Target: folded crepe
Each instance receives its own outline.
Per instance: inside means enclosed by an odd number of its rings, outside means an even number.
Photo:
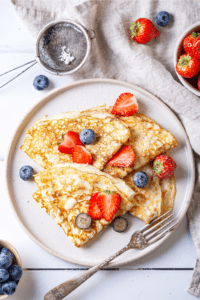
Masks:
[[[153,169],[150,163],[129,174],[125,177],[123,179],[125,182],[136,194],[134,198],[135,204],[128,213],[148,223],[154,219],[160,216],[166,212],[172,210],[176,192],[176,187],[175,176],[174,174],[168,178],[164,179],[160,179],[154,174]],[[133,182],[133,178],[134,174],[139,171],[142,171],[148,174],[149,178],[149,183],[143,188],[137,188]]]
[[[140,113],[136,113],[131,116],[115,116],[115,118],[122,120],[126,124],[130,130],[131,135],[125,145],[131,145],[135,154],[136,154],[136,158],[132,166],[128,167],[120,167],[110,166],[106,164],[103,171],[108,173],[113,176],[117,177],[122,178],[134,170],[146,165],[149,161],[153,160],[156,156],[169,150],[177,146],[177,142],[174,136],[168,131],[164,129],[154,121],[146,116]],[[100,106],[92,108],[84,111],[88,113],[96,112],[107,113],[113,116],[110,112],[110,107],[105,105]]]
[[[71,154],[65,154],[58,151],[58,144],[61,140],[63,135],[68,131],[74,131],[79,134],[83,129],[90,128],[94,130],[97,138],[95,143],[85,146],[87,150],[91,153],[93,160],[93,166],[101,170],[107,162],[120,148],[128,139],[130,136],[130,131],[127,125],[122,121],[107,113],[91,113],[69,112],[69,113],[57,115],[50,119],[41,119],[35,122],[31,128],[27,130],[27,136],[28,135],[20,149],[28,155],[38,164],[44,168],[47,168],[60,163],[72,163]]]
[[[114,177],[100,171],[94,167],[89,165],[69,163],[59,164],[44,170],[35,176],[35,180],[37,184],[38,188],[33,197],[39,204],[57,223],[64,231],[67,236],[69,237],[76,247],[79,247],[90,240],[101,231],[118,216],[120,216],[130,210],[135,203],[134,197],[135,193],[123,180]],[[107,190],[115,191],[120,194],[121,200],[119,208],[109,223],[103,219],[97,220],[92,220],[91,226],[87,229],[80,229],[76,226],[75,221],[76,216],[81,213],[88,213],[89,199],[93,193],[102,191]]]

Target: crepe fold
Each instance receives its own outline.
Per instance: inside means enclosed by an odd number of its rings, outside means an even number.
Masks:
[[[92,166],[80,164],[68,163],[63,164],[59,164],[44,170],[36,175],[35,178],[38,188],[33,197],[39,204],[57,223],[74,244],[75,246],[79,247],[93,238],[117,217],[125,213],[131,209],[135,202],[134,197],[135,193],[123,180],[113,177],[108,174],[102,172]],[[87,229],[83,230],[78,228],[75,223],[76,216],[81,213],[88,213],[89,199],[93,193],[102,191],[107,190],[114,191],[120,194],[121,200],[119,208],[109,223],[103,219],[97,220],[92,220],[92,225]]]

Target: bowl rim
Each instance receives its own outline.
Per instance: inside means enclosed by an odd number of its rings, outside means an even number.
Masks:
[[[19,254],[14,246],[8,242],[4,240],[0,239],[0,247],[4,247],[7,248],[12,251],[16,259],[17,263],[17,265],[21,267],[22,269],[22,262]],[[0,300],[2,300],[10,296],[8,295],[0,294]]]
[[[179,37],[176,43],[175,47],[173,61],[174,59],[174,69],[177,63],[177,56],[179,47],[185,37],[191,33],[196,27],[200,27],[200,21],[199,21],[195,23],[186,28]],[[199,91],[186,81],[184,77],[180,76],[175,69],[177,75],[182,84],[190,91],[194,94],[198,96],[200,96],[200,91]]]

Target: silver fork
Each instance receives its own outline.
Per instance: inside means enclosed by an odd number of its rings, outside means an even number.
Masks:
[[[172,216],[175,214],[168,211],[168,212],[157,218],[150,223],[144,226],[133,234],[129,243],[129,244],[116,253],[105,260],[99,264],[82,273],[63,283],[54,288],[45,294],[44,300],[60,300],[68,295],[88,279],[94,274],[102,268],[108,265],[110,261],[114,260],[114,259],[128,250],[132,248],[143,249],[152,244],[158,240],[163,237],[170,231],[174,229],[178,223],[174,221],[177,220],[177,217],[172,219]],[[173,224],[170,226],[168,225]]]

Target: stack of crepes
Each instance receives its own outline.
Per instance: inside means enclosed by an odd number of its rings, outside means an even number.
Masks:
[[[90,240],[116,218],[127,212],[148,223],[165,212],[172,209],[176,191],[174,175],[161,180],[154,174],[151,163],[155,157],[177,146],[177,141],[171,133],[143,114],[136,113],[131,116],[117,116],[110,113],[110,107],[104,105],[81,112],[69,112],[60,114],[49,119],[41,119],[35,122],[27,132],[27,137],[20,148],[38,164],[45,169],[34,177],[39,188],[33,197],[40,205],[62,228],[75,246],[79,247]],[[89,229],[79,229],[75,224],[75,219],[78,214],[88,212],[89,199],[94,192],[100,192],[104,190],[116,191],[121,197],[120,206],[109,223],[103,219],[93,220]],[[94,165],[78,164],[72,162],[71,154],[66,154],[58,152],[58,144],[64,134],[68,131],[74,131],[79,134],[85,127],[94,130],[97,138],[95,143],[85,146],[92,156]],[[130,145],[137,156],[134,162],[130,167],[116,167],[106,164],[123,145]],[[139,171],[147,172],[149,179],[148,185],[143,188],[139,188],[135,186],[132,179],[134,174]]]

